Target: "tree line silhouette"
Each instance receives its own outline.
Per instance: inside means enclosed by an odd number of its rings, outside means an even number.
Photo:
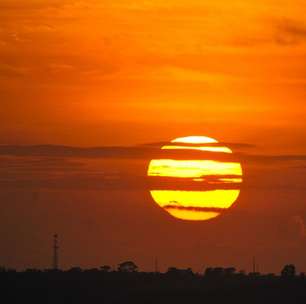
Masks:
[[[79,273],[85,272],[86,273],[96,273],[100,272],[105,273],[115,272],[122,273],[134,273],[138,272],[139,268],[133,261],[125,261],[117,265],[117,269],[112,269],[112,267],[108,265],[104,265],[99,267],[100,268],[83,269],[80,267],[73,267],[65,271],[58,269],[47,269],[43,270],[32,268],[25,269],[23,273],[56,272]],[[207,267],[202,275],[206,277],[226,277],[235,276],[242,277],[247,276],[246,271],[240,270],[238,273],[235,267],[229,267],[225,268],[221,267]],[[181,269],[171,266],[164,274],[175,276],[201,276],[201,274],[193,272],[191,268]],[[296,270],[295,265],[291,264],[286,264],[282,269],[280,273],[281,277],[296,277]],[[0,273],[17,273],[17,270],[10,268],[0,267]],[[248,276],[263,276],[258,272],[250,272]],[[264,275],[265,276],[273,277],[277,275],[272,273]],[[301,277],[305,277],[305,275],[302,271],[299,275]]]
[[[97,268],[85,269],[78,267],[73,267],[67,270],[46,269],[42,270],[29,268],[23,271],[17,271],[13,269],[0,268],[0,280],[1,292],[0,297],[9,299],[8,303],[103,303],[211,303],[222,303],[227,302],[244,303],[304,303],[306,299],[306,279],[304,273],[297,274],[295,266],[291,264],[286,265],[280,270],[280,275],[272,274],[261,274],[257,272],[246,273],[242,271],[238,271],[233,267],[208,267],[201,273],[194,273],[191,268],[183,269],[170,266],[166,272],[142,272],[134,261],[126,261],[121,263],[114,269],[107,264]]]

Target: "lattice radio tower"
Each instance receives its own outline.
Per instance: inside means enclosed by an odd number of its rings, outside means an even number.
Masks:
[[[58,270],[59,266],[58,268],[58,260],[59,262],[58,253],[59,248],[58,241],[58,235],[56,234],[54,234],[53,243],[53,262],[52,264],[53,270]]]

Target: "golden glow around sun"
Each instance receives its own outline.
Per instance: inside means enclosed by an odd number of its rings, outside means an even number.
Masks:
[[[202,144],[217,143],[218,141],[212,138],[204,136],[190,136],[186,137],[183,137],[175,139],[170,142],[175,143],[181,143],[198,144]]]
[[[198,136],[191,136],[189,137],[177,138],[161,148],[163,150],[186,150],[186,153],[191,150],[207,152],[211,152],[211,158],[209,159],[191,159],[155,159],[151,160],[148,170],[148,176],[152,178],[159,178],[161,185],[166,177],[174,180],[175,189],[169,189],[163,190],[155,188],[150,191],[153,200],[161,207],[174,217],[184,220],[207,220],[218,216],[225,210],[231,207],[238,197],[240,192],[236,185],[242,183],[242,169],[240,163],[236,162],[228,162],[213,160],[215,153],[232,153],[231,149],[218,144],[216,140],[208,137]],[[188,181],[197,185],[203,183],[203,190],[198,190],[194,191],[191,184],[189,189],[180,189],[180,181]],[[233,190],[228,186],[233,185]]]

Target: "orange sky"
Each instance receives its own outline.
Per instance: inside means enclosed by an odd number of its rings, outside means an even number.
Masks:
[[[18,267],[29,265],[44,267],[50,244],[46,236],[56,231],[66,240],[66,267],[79,263],[84,266],[106,263],[114,264],[125,258],[138,259],[140,266],[150,270],[152,256],[159,254],[164,257],[162,268],[170,264],[200,268],[203,263],[218,264],[234,264],[246,269],[254,251],[268,270],[276,271],[281,263],[296,261],[306,270],[305,222],[306,218],[305,200],[306,104],[306,31],[305,0],[249,0],[167,0],[142,1],[122,0],[0,0],[0,196],[1,202],[8,202],[0,216],[0,237],[6,246],[0,259],[0,263]],[[16,151],[3,155],[2,144],[50,144],[80,146],[133,146],[137,144],[161,142],[188,135],[206,135],[227,143],[241,143],[255,145],[247,149],[236,148],[233,152],[243,152],[243,168],[246,174],[240,197],[232,214],[211,224],[194,224],[190,226],[169,218],[154,205],[143,182],[149,159],[130,159],[116,154],[111,161],[72,154],[71,157],[56,157],[49,150],[46,157],[37,157],[31,149],[28,156],[15,157]],[[94,248],[92,252],[88,249],[78,252],[78,242],[85,248]],[[31,251],[25,241],[26,233],[31,239]],[[41,252],[34,249],[36,241],[42,244]],[[281,155],[298,156],[293,161]],[[197,250],[199,255],[193,258],[191,253]],[[23,252],[22,258],[11,252]],[[181,236],[187,241],[180,244]]]
[[[305,77],[306,25],[304,14],[304,1],[224,1],[112,1],[2,0],[0,6],[0,79],[2,108],[1,115],[2,125],[0,137],[2,143],[51,143],[81,145],[140,143],[146,141],[167,140],[174,137],[202,132],[225,140],[274,142],[280,144],[300,144],[305,135]],[[284,138],[275,138],[281,131]]]

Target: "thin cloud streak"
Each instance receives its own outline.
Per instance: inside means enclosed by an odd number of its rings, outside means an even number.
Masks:
[[[26,146],[6,145],[0,145],[0,155],[4,156],[43,157],[57,157],[80,158],[101,158],[124,159],[130,159],[149,160],[153,158],[194,159],[210,159],[224,161],[235,161],[255,163],[261,162],[263,163],[298,161],[306,161],[306,155],[302,154],[288,154],[276,155],[254,154],[250,154],[239,152],[234,154],[209,152],[205,151],[175,150],[160,150],[160,146],[149,144],[150,145],[129,146],[121,146],[113,147],[109,146],[88,148],[73,147],[67,146],[45,145]],[[251,147],[251,145],[238,143],[237,146],[244,147]],[[233,144],[222,143],[222,145],[233,146],[236,144]]]

